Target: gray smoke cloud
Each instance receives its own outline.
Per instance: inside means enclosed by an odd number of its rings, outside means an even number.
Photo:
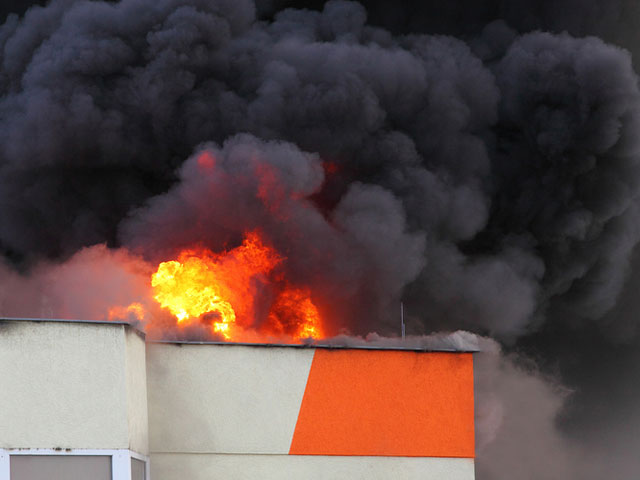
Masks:
[[[493,337],[510,350],[479,363],[481,396],[498,398],[501,406],[486,406],[488,419],[505,418],[479,452],[479,478],[591,478],[576,466],[603,448],[588,427],[596,410],[588,398],[604,398],[594,387],[613,371],[603,367],[593,383],[574,366],[576,356],[590,366],[595,337],[614,353],[621,341],[626,353],[608,365],[635,372],[634,265],[637,259],[640,97],[632,60],[637,44],[632,2],[620,0],[603,7],[595,2],[455,2],[412,5],[329,1],[316,10],[286,9],[287,1],[123,0],[119,2],[54,0],[44,7],[32,7],[23,16],[9,15],[0,29],[0,248],[13,268],[37,270],[43,262],[77,261],[83,247],[105,243],[156,262],[196,242],[216,251],[239,245],[245,231],[258,230],[286,257],[286,277],[311,288],[320,311],[331,314],[333,333],[395,333],[398,301],[405,301],[409,332],[417,335],[462,329]],[[524,368],[510,355],[511,350],[542,357],[537,367]],[[558,458],[546,464],[519,456],[525,438],[533,441],[532,455]],[[556,374],[574,394],[555,386],[539,369]],[[522,404],[538,415],[526,420],[517,415]],[[632,411],[622,390],[613,401]],[[618,418],[608,416],[609,425],[621,425]],[[12,271],[4,276],[19,283]]]
[[[199,242],[214,251],[223,250],[226,245],[241,238],[244,232],[258,230],[286,259],[285,270],[287,279],[311,288],[321,309],[327,310],[326,318],[332,319],[334,331],[349,325],[345,320],[366,313],[361,329],[376,324],[393,301],[398,299],[405,285],[415,279],[423,265],[424,235],[408,232],[401,202],[390,192],[377,185],[352,183],[335,207],[330,218],[325,217],[307,198],[321,188],[324,175],[321,162],[317,154],[304,153],[291,143],[260,140],[244,133],[230,138],[221,147],[211,144],[204,146],[182,165],[177,185],[167,193],[151,199],[145,207],[136,211],[122,226],[124,243],[157,261],[170,257],[171,253]]]
[[[255,23],[252,3],[161,2],[143,16],[144,2],[129,1],[116,4],[59,2],[29,12],[22,22],[8,21],[3,27],[3,95],[0,105],[3,194],[0,209],[11,227],[3,230],[0,241],[8,252],[20,255],[69,253],[97,241],[116,243],[121,220],[155,191],[161,192],[176,180],[175,166],[203,141],[223,142],[238,132],[248,132],[266,141],[282,140],[337,164],[338,174],[327,180],[314,205],[296,218],[300,230],[317,228],[313,217],[323,213],[340,223],[346,203],[360,202],[349,214],[364,217],[381,202],[401,202],[403,208],[382,209],[416,235],[427,238],[422,258],[416,260],[416,248],[405,248],[369,231],[371,219],[350,218],[341,222],[378,257],[401,270],[408,265],[428,264],[412,288],[414,309],[431,313],[434,328],[443,317],[449,326],[476,328],[509,340],[523,333],[552,299],[597,316],[612,306],[624,280],[621,266],[638,237],[632,226],[636,179],[633,130],[637,117],[638,93],[628,54],[597,40],[534,33],[515,39],[500,61],[487,67],[464,42],[451,38],[420,36],[394,38],[384,31],[365,26],[366,11],[356,3],[329,2],[322,12],[288,10],[277,14],[272,23]],[[402,276],[388,267],[391,300],[416,276],[412,267]],[[133,235],[127,229],[120,237],[126,245]],[[510,289],[498,296],[490,287]],[[339,281],[353,284],[348,275]]]

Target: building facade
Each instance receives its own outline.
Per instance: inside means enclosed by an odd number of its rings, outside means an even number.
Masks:
[[[474,479],[473,360],[469,352],[427,352],[414,350],[195,343],[145,342],[143,334],[127,324],[110,322],[7,320],[0,320],[0,480],[67,480],[94,478],[98,480],[311,479],[376,479],[467,480]]]

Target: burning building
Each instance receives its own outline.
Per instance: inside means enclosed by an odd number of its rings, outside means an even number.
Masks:
[[[126,323],[4,319],[0,323],[0,462],[0,480],[68,480],[86,478],[101,480],[162,480],[226,478],[253,479],[308,478],[473,480],[474,476],[474,414],[472,353],[459,351],[427,351],[415,349],[243,344],[200,342],[146,342],[143,334]]]
[[[102,452],[113,472],[139,472],[150,461],[154,476],[191,459],[195,468],[194,478],[214,464],[224,469],[266,461],[264,468],[279,469],[279,462],[324,468],[325,461],[347,472],[357,457],[374,472],[424,463],[470,468],[469,449],[440,452],[422,444],[415,456],[366,455],[375,451],[322,436],[341,451],[288,456],[299,440],[343,430],[344,417],[312,416],[313,427],[299,438],[296,424],[305,414],[307,388],[318,384],[300,380],[298,402],[245,421],[264,428],[245,429],[235,445],[217,386],[237,385],[221,374],[228,371],[284,369],[283,377],[314,379],[316,358],[348,356],[356,366],[360,351],[175,344],[153,342],[322,343],[338,335],[364,338],[397,334],[397,305],[407,305],[407,332],[415,336],[463,330],[491,339],[493,358],[476,356],[477,474],[482,480],[639,478],[640,89],[634,63],[640,50],[640,11],[636,0],[425,0],[400,2],[346,0],[36,0],[31,8],[17,8],[17,0],[0,2],[0,314],[2,317],[96,319],[114,324],[2,322],[3,373],[11,390],[0,384],[4,477],[37,459],[20,455],[20,449],[45,448],[42,454]],[[386,411],[375,420],[387,438],[396,438],[383,422],[394,417],[410,433],[414,426],[397,412],[412,413],[415,424],[427,427],[413,395],[436,412],[423,384],[393,384],[382,392],[405,391],[404,404],[389,406],[368,395],[378,387],[355,395]],[[406,365],[391,358],[416,358],[416,375],[433,358],[463,358],[466,355],[377,350],[402,372]],[[239,387],[227,391],[238,405],[263,405]],[[281,394],[246,377],[268,406]],[[372,425],[366,408],[354,405],[350,415]],[[358,439],[380,440],[377,431],[360,431]],[[262,449],[264,429],[273,439],[272,450]],[[266,420],[289,425],[287,432],[266,426]],[[291,369],[270,358],[294,358]],[[238,355],[239,365],[229,366],[226,355]],[[204,371],[217,381],[198,383]],[[146,343],[125,322],[146,333]],[[83,429],[78,417],[96,420]],[[157,351],[177,364],[163,364]]]

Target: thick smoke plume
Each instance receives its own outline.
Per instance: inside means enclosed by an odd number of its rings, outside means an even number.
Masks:
[[[632,447],[608,450],[597,440],[600,431],[613,438],[625,412],[638,427],[640,419],[630,399],[638,396],[613,384],[610,410],[624,413],[603,415],[604,428],[595,428],[600,385],[616,371],[626,383],[638,364],[633,263],[638,263],[640,154],[640,94],[631,56],[640,45],[637,8],[629,1],[597,2],[421,2],[420,6],[373,1],[369,9],[350,1],[309,2],[303,10],[286,1],[206,0],[53,1],[7,17],[0,31],[0,248],[5,257],[2,314],[20,316],[95,316],[96,302],[127,304],[147,265],[194,243],[217,251],[239,245],[246,230],[259,230],[287,259],[286,276],[311,288],[331,334],[395,334],[398,302],[405,301],[409,333],[417,335],[462,329],[493,337],[510,351],[505,354],[489,339],[479,361],[479,478],[601,478],[606,465],[619,464],[617,478],[633,478]],[[97,268],[113,287],[104,291],[79,279]],[[592,350],[609,351],[617,359],[596,368]],[[515,352],[538,358],[542,374]],[[580,363],[595,371],[593,379],[581,372]],[[626,445],[622,434],[607,445]],[[66,298],[74,284],[77,298]]]

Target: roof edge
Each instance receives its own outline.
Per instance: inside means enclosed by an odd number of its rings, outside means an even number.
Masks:
[[[391,345],[344,344],[308,341],[300,343],[260,343],[238,342],[208,341],[156,339],[147,339],[144,331],[134,324],[122,321],[71,319],[43,318],[0,317],[0,322],[26,322],[49,323],[63,323],[97,325],[109,325],[129,327],[143,338],[149,344],[186,345],[237,346],[261,348],[287,348],[308,349],[347,350],[368,350],[391,351],[408,351],[428,353],[479,353],[479,349],[434,348],[430,347]]]
[[[122,321],[95,320],[73,319],[43,318],[8,317],[0,317],[0,322],[24,322],[47,323],[64,323],[79,324],[102,325],[111,325],[129,327],[138,334],[146,341],[146,333],[136,325],[128,322]]]
[[[171,340],[147,340],[147,343],[154,344],[198,346],[198,345],[205,346],[209,345],[214,346],[236,346],[266,348],[286,348],[309,349],[348,350],[372,350],[395,351],[410,351],[428,353],[477,353],[480,351],[467,349],[463,350],[442,348],[424,348],[412,346],[405,346],[361,345],[346,345],[310,342],[297,344],[267,343],[231,342],[209,341],[193,341]]]

